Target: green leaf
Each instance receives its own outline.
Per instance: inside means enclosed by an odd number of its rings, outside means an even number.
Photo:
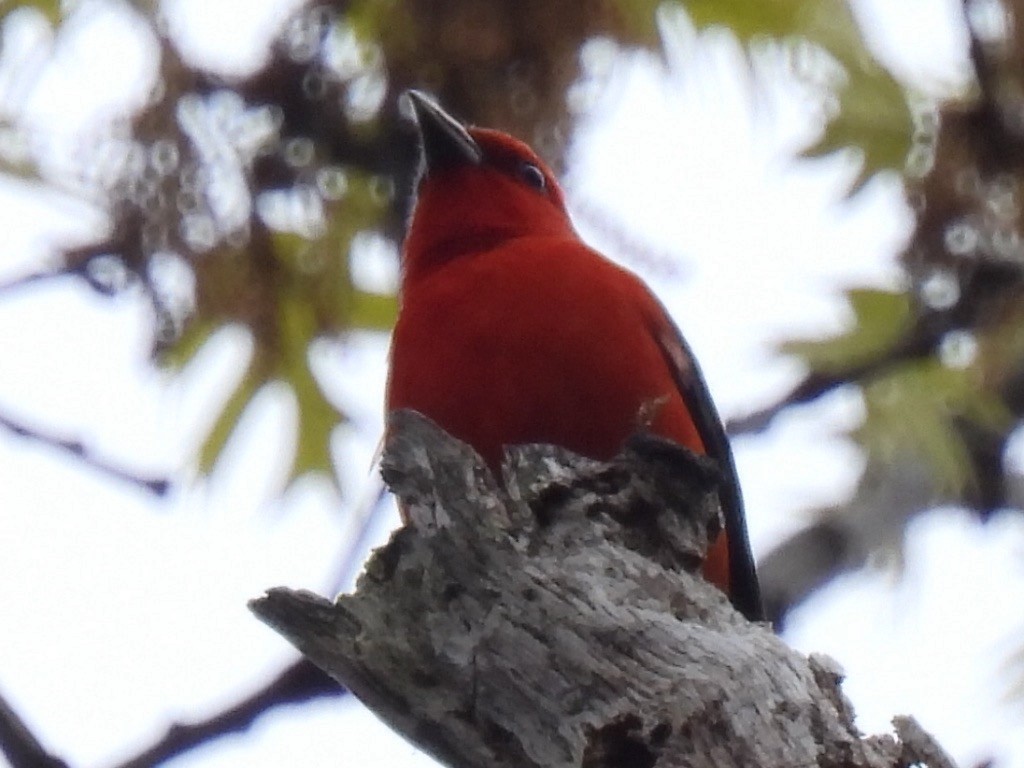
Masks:
[[[298,416],[296,451],[289,478],[290,482],[307,473],[322,473],[333,481],[336,477],[333,466],[330,448],[331,437],[335,427],[341,423],[342,417],[337,408],[327,400],[308,365],[294,365],[286,371],[286,383],[290,385],[296,399]]]
[[[20,9],[32,9],[46,18],[54,27],[62,20],[61,0],[0,0],[0,21],[4,20],[10,13]]]
[[[385,295],[356,290],[353,295],[350,322],[352,329],[375,331],[388,331],[393,327],[397,317],[398,305],[397,297],[393,295]]]
[[[616,0],[615,5],[624,29],[634,40],[649,41],[654,45],[657,40],[657,10],[662,4],[662,0]]]
[[[309,304],[297,295],[282,301],[280,324],[282,354],[277,374],[291,389],[295,396],[298,412],[296,450],[288,480],[292,481],[309,472],[325,473],[331,480],[335,479],[330,450],[330,439],[334,429],[343,419],[342,413],[326,399],[309,366],[308,349],[316,334],[315,318]]]
[[[847,291],[847,297],[853,311],[855,320],[853,328],[845,334],[826,339],[791,341],[780,344],[779,351],[799,357],[815,372],[836,373],[852,368],[880,355],[890,348],[901,338],[912,318],[911,305],[909,295],[902,292],[889,292],[881,290],[856,288]]]
[[[876,173],[884,170],[903,171],[912,143],[912,116],[903,89],[881,67],[862,65],[840,90],[840,109],[828,123],[821,139],[802,153],[807,157],[822,156],[851,147],[856,148],[862,155],[861,168],[851,191],[856,192]]]
[[[863,162],[852,190],[856,191],[875,173],[885,170],[903,171],[912,144],[913,120],[905,90],[871,52],[845,0],[774,0],[763,2],[744,0],[683,0],[682,5],[697,29],[721,25],[731,30],[744,45],[749,46],[766,36],[782,42],[799,39],[810,42],[829,54],[845,76],[828,86],[838,95],[839,107],[829,119],[822,138],[804,152],[804,156],[819,156],[846,149],[857,150]],[[821,68],[808,67],[804,71],[794,64],[794,74],[818,86],[822,77]],[[806,56],[793,55],[793,62],[806,61]]]
[[[959,498],[974,483],[969,452],[956,426],[956,419],[963,418],[995,430],[1009,424],[1012,417],[1000,400],[980,387],[978,371],[968,368],[951,368],[932,358],[906,363],[863,385],[866,415],[863,425],[853,434],[872,459],[882,462],[891,461],[904,453],[920,456],[930,464],[938,488],[952,498]]]
[[[298,413],[295,453],[287,480],[288,484],[308,472],[320,472],[336,482],[330,451],[330,440],[334,427],[343,421],[344,415],[327,400],[315,379],[308,363],[308,349],[316,334],[315,320],[310,304],[297,292],[283,298],[279,304],[278,344],[276,348],[258,350],[242,378],[224,405],[202,444],[199,455],[199,470],[206,475],[212,471],[247,407],[262,388],[274,381],[281,381],[289,387],[295,398]],[[194,335],[183,337],[187,342],[174,353],[182,360],[190,360],[202,345],[201,338],[211,335],[198,327]]]
[[[253,398],[266,382],[259,374],[255,364],[251,364],[226,402],[201,446],[198,459],[199,471],[208,475],[213,469],[231,435],[237,426],[242,414]]]
[[[159,363],[169,369],[179,371],[187,365],[205,345],[215,332],[221,329],[223,325],[208,319],[199,319],[195,318],[188,321],[181,333],[173,344],[167,345],[160,350]]]
[[[814,0],[772,0],[768,2],[751,2],[747,0],[683,0],[682,4],[696,27],[702,29],[711,26],[726,26],[745,44],[758,35],[781,37],[799,33],[799,20],[806,7],[812,4]]]
[[[382,30],[398,22],[403,31],[407,31],[409,24],[407,16],[408,11],[396,0],[354,0],[348,6],[345,16],[345,22],[355,33],[360,40],[379,40]]]
[[[330,452],[332,430],[346,418],[323,394],[309,366],[309,346],[320,336],[342,337],[352,330],[386,330],[392,326],[397,312],[397,298],[364,292],[354,284],[350,268],[350,253],[356,233],[377,229],[388,203],[371,176],[346,169],[343,195],[324,201],[325,226],[314,235],[272,230],[260,221],[246,243],[222,247],[191,263],[196,273],[196,309],[181,338],[169,348],[162,362],[177,369],[195,357],[210,336],[226,324],[240,324],[249,331],[253,344],[252,362],[242,382],[230,397],[202,445],[198,464],[201,472],[211,471],[246,407],[262,387],[275,381],[284,384],[294,395],[298,413],[296,447],[288,476],[288,483],[309,472],[325,473],[336,483]]]
[[[264,385],[279,380],[294,394],[298,412],[296,448],[287,482],[309,472],[325,473],[336,482],[330,451],[331,432],[346,417],[326,399],[309,367],[309,346],[322,335],[343,335],[352,330],[389,330],[397,313],[397,298],[360,291],[352,282],[348,255],[355,233],[377,225],[385,203],[373,196],[369,179],[352,173],[345,198],[325,207],[328,214],[325,230],[318,237],[306,237],[298,233],[264,230],[260,239],[236,254],[226,252],[214,254],[202,262],[206,303],[198,302],[200,310],[166,356],[168,366],[179,366],[192,359],[211,334],[237,314],[251,332],[254,343],[253,363],[242,385],[229,400],[202,448],[199,469],[209,472],[253,395]]]
[[[42,180],[39,167],[27,148],[27,141],[23,132],[7,124],[0,123],[0,174],[7,176],[10,180],[35,183],[44,189],[52,187],[59,193],[59,188]]]

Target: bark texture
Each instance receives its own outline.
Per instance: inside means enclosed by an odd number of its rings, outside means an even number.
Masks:
[[[945,768],[953,765],[912,719],[896,719],[896,736],[863,737],[853,725],[853,710],[840,691],[841,673],[829,658],[799,655],[764,626],[748,623],[716,589],[699,578],[702,551],[719,527],[716,468],[701,457],[653,437],[638,436],[612,463],[594,462],[545,445],[511,449],[499,484],[472,451],[414,413],[394,414],[383,461],[384,477],[408,512],[409,523],[371,558],[355,592],[330,601],[307,592],[276,589],[250,604],[256,614],[357,696],[395,730],[444,763],[456,767],[565,766],[644,768],[745,766],[865,768],[917,765]]]

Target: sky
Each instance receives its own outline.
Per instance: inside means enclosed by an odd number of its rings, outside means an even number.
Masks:
[[[272,497],[281,475],[281,436],[290,422],[287,398],[270,392],[245,419],[213,478],[200,482],[183,460],[247,354],[244,336],[224,332],[181,377],[155,371],[147,361],[151,324],[139,296],[100,298],[72,282],[54,282],[0,300],[4,361],[0,368],[0,411],[87,442],[102,455],[145,471],[181,473],[188,479],[164,502],[107,479],[45,448],[0,432],[0,606],[0,686],[51,748],[75,766],[103,766],[149,744],[171,721],[207,716],[242,695],[292,658],[288,645],[248,614],[245,601],[276,585],[328,591],[349,534],[343,513],[371,486],[371,457],[379,437],[387,339],[367,334],[317,350],[316,371],[354,421],[336,437],[345,497],[337,501],[323,482],[303,482],[279,502]],[[831,334],[852,320],[841,294],[845,286],[897,286],[900,276],[893,259],[912,227],[895,178],[877,178],[851,200],[844,195],[855,168],[851,157],[798,162],[791,153],[816,135],[818,107],[793,81],[750,80],[727,35],[711,35],[690,44],[671,17],[665,31],[676,42],[665,66],[642,54],[613,58],[604,86],[572,149],[566,184],[578,228],[589,241],[643,274],[682,327],[701,361],[722,413],[734,417],[773,400],[802,374],[798,364],[776,355],[772,346],[787,337]],[[785,639],[800,650],[831,653],[849,673],[845,687],[865,732],[885,731],[893,714],[915,714],[965,766],[998,756],[1002,765],[1024,768],[1024,710],[1008,696],[1024,670],[1007,665],[1024,637],[1014,606],[1024,603],[1024,521],[1005,515],[984,526],[951,508],[923,516],[908,531],[904,572],[878,565],[836,581],[793,614]],[[784,416],[766,433],[735,444],[754,550],[761,555],[807,522],[807,510],[845,498],[856,483],[862,460],[842,432],[857,423],[862,408],[856,392],[844,390]],[[263,718],[251,734],[225,739],[175,762],[176,768],[292,765],[298,753],[306,766],[431,764],[353,701],[330,701]],[[80,25],[81,45],[54,68],[28,108],[38,123],[67,132],[144,93],[146,43],[132,44],[133,26],[94,1]],[[941,93],[965,79],[966,43],[953,0],[873,0],[856,6],[876,51],[895,71],[928,93]],[[279,2],[248,2],[241,26],[231,4],[181,0],[169,5],[169,27],[183,37],[188,55],[222,69],[251,66],[268,36]],[[87,234],[99,221],[65,200],[58,204],[11,185],[0,189],[0,223],[7,238],[0,279],[45,256],[54,244]],[[631,250],[607,231],[609,221],[645,247]],[[5,46],[30,45],[39,33],[27,28]],[[662,258],[681,264],[681,275],[669,275]]]

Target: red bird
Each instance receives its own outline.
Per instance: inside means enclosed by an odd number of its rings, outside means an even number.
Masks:
[[[495,130],[464,127],[425,95],[411,90],[408,95],[416,116],[421,142],[421,165],[417,197],[403,251],[400,312],[393,336],[387,394],[387,410],[411,408],[428,416],[448,432],[474,447],[492,469],[499,468],[505,444],[551,443],[602,461],[612,458],[638,426],[641,412],[651,411],[649,430],[717,460],[726,477],[721,493],[726,529],[712,546],[704,566],[705,577],[728,594],[735,607],[752,620],[763,619],[758,583],[748,542],[739,487],[729,443],[695,359],[665,309],[640,279],[588,247],[573,230],[562,192],[552,173],[526,144]]]

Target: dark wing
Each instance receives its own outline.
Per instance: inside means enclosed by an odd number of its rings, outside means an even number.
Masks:
[[[747,533],[742,497],[732,451],[722,423],[696,359],[681,333],[666,315],[664,328],[659,336],[658,341],[671,367],[674,379],[693,420],[708,456],[718,463],[723,475],[720,497],[727,532],[730,576],[730,598],[735,607],[750,621],[764,621],[765,617],[757,575]]]

